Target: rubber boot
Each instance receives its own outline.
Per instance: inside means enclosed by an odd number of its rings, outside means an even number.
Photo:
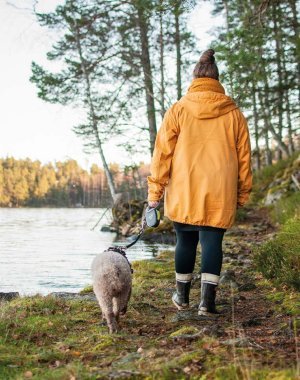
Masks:
[[[176,280],[176,292],[173,293],[172,300],[177,309],[180,310],[188,309],[189,307],[189,297],[191,285],[191,281],[185,282],[183,282]]]
[[[204,282],[201,282],[201,296],[200,303],[198,309],[198,315],[215,315],[220,313],[216,310],[216,308],[215,301],[217,284],[208,283]]]

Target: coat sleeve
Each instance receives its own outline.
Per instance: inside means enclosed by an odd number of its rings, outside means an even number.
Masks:
[[[237,202],[239,206],[243,206],[249,199],[250,194],[252,190],[252,173],[251,152],[251,148],[250,137],[246,118],[244,116],[241,112],[240,114],[240,119],[236,150],[237,148],[238,166],[238,181],[237,198]]]
[[[160,128],[156,137],[152,160],[151,161],[150,174],[147,178],[148,186],[148,201],[159,201],[163,197],[165,188],[168,183],[171,163],[177,140],[179,134],[179,130],[172,106],[165,114]]]

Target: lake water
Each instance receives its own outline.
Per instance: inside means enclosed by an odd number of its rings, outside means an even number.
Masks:
[[[108,223],[109,217],[105,216],[100,224],[95,230],[91,230],[98,221],[104,210],[94,209],[66,209],[32,208],[16,209],[0,208],[0,292],[18,291],[21,295],[46,294],[56,291],[78,291],[87,285],[91,285],[90,265],[95,255],[110,246],[116,239],[116,233],[100,232],[101,225]],[[127,255],[130,261],[152,258],[162,249],[170,249],[171,245],[161,244],[148,244],[139,240],[133,247],[127,250]]]

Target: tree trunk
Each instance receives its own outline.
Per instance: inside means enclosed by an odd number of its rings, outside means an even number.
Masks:
[[[287,147],[284,143],[280,137],[276,132],[271,122],[270,107],[268,94],[269,92],[269,88],[267,84],[265,84],[265,99],[262,103],[264,109],[264,113],[265,127],[269,130],[276,141],[280,150],[288,156],[289,156],[289,152]]]
[[[263,133],[265,141],[265,164],[267,165],[271,165],[272,163],[272,153],[269,146],[268,123],[268,119],[267,115],[265,111],[265,101],[263,100],[263,96],[261,92],[262,91],[258,91],[258,94],[260,105],[263,110],[263,118],[264,124]]]
[[[270,165],[272,165],[272,153],[269,146],[269,141],[268,130],[265,130],[264,134],[265,142],[265,148],[266,152],[265,157],[265,162],[267,166]]]
[[[163,24],[163,13],[162,0],[160,2],[161,9],[160,7],[159,21],[160,19],[160,40],[159,38],[160,44],[160,76],[161,84],[160,88],[161,102],[161,116],[163,119],[165,112],[165,88],[164,67],[164,45]]]
[[[293,138],[293,131],[291,117],[291,111],[289,93],[289,88],[286,88],[285,91],[286,114],[286,118],[288,129],[288,149],[290,154],[292,154],[295,150]],[[284,79],[285,83],[288,83],[288,75],[287,71],[286,64],[285,54],[283,54],[282,66],[283,66]]]
[[[299,104],[300,102],[300,68],[299,45],[298,47],[299,41],[299,34],[300,34],[298,18],[297,11],[296,0],[289,0],[292,11],[293,17],[293,21],[292,26],[294,31],[295,45],[295,49],[297,53],[298,51],[298,56],[296,56],[297,68],[297,82],[298,94]]]
[[[140,34],[141,44],[141,64],[143,69],[144,77],[144,82],[146,93],[147,114],[148,118],[150,141],[150,152],[152,156],[154,148],[157,130],[156,125],[155,106],[154,99],[153,82],[149,51],[148,32],[147,21],[145,18],[144,11],[142,5],[135,5],[136,9],[137,7],[138,25]]]
[[[228,4],[227,0],[224,0],[223,3],[225,11],[226,19],[226,24],[227,38],[228,45],[229,47],[231,42],[228,37],[229,30],[230,32],[229,17],[229,11]],[[231,68],[228,67],[229,82],[230,90],[230,96],[234,97],[233,81],[233,77],[232,73]],[[230,51],[229,52],[230,54]]]
[[[182,88],[181,69],[181,64],[182,66],[181,57],[181,50],[180,39],[181,41],[180,34],[180,25],[179,21],[180,11],[180,2],[176,1],[174,10],[175,24],[175,38],[176,54],[176,58],[177,78],[177,99],[179,100],[182,96]]]
[[[278,105],[278,135],[281,141],[282,140],[283,128],[283,107],[284,95],[282,75],[282,68],[281,57],[282,49],[281,38],[280,33],[278,27],[278,19],[277,14],[280,10],[280,8],[277,8],[275,2],[272,6],[272,13],[274,25],[275,46],[276,54],[276,61],[278,80],[278,101],[277,99]],[[282,159],[282,152],[279,148],[278,153],[278,159]]]
[[[262,71],[264,86],[264,98],[261,93],[262,92],[259,92],[260,96],[260,102],[263,109],[263,112],[265,124],[265,128],[267,128],[271,133],[274,138],[277,142],[279,149],[288,156],[289,156],[289,151],[287,147],[284,143],[281,138],[275,130],[272,124],[271,119],[271,114],[269,96],[270,91],[268,82],[267,73],[265,69],[265,62],[263,62],[262,67]],[[261,49],[261,55],[263,53]]]
[[[103,151],[101,139],[100,139],[94,105],[92,100],[91,91],[91,85],[89,76],[88,72],[86,68],[86,62],[83,56],[81,45],[79,29],[75,18],[74,21],[74,25],[77,48],[80,60],[81,67],[85,80],[86,92],[87,102],[89,106],[90,115],[92,120],[92,125],[96,140],[98,149],[104,169],[106,176],[110,192],[112,198],[114,203],[116,202],[118,198],[116,193],[114,184],[112,176],[106,161],[106,159]]]
[[[260,155],[259,140],[259,134],[258,117],[257,108],[256,95],[255,86],[253,85],[252,89],[252,93],[253,111],[254,122],[255,138],[255,145],[256,159],[255,166],[256,170],[259,170],[261,167]]]

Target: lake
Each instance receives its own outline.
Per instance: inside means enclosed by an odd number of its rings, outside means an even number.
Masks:
[[[18,209],[0,208],[0,292],[18,291],[22,295],[30,295],[38,293],[43,295],[56,291],[66,291],[75,292],[80,290],[91,283],[90,265],[95,255],[110,246],[116,239],[116,233],[100,231],[101,225],[109,223],[110,215],[104,217],[98,227],[92,230],[104,211],[97,209],[76,209],[22,208]],[[166,244],[149,244],[140,240],[132,247],[127,250],[127,255],[130,261],[153,258],[161,250],[173,247]],[[125,240],[119,243],[125,244]]]

